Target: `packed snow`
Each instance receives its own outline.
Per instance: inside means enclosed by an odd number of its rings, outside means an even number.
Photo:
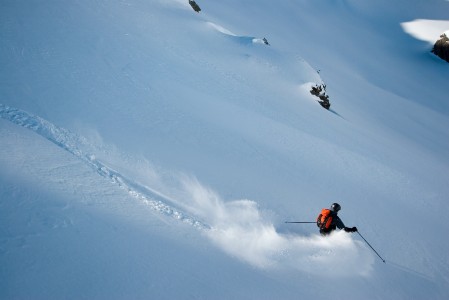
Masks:
[[[0,299],[111,299],[203,299],[296,299],[300,298],[375,299],[447,299],[449,295],[449,242],[445,238],[449,222],[441,212],[448,209],[449,175],[449,64],[430,53],[430,44],[449,28],[449,1],[397,1],[393,7],[389,1],[322,0],[280,1],[196,1],[202,10],[197,14],[185,0],[80,1],[4,1],[0,2],[0,260]],[[342,205],[340,216],[347,227],[357,226],[360,234],[339,231],[326,238],[319,235],[316,225],[284,223],[288,221],[314,221],[321,210],[335,201]],[[310,91],[312,86],[325,84],[331,105],[330,110],[322,108]]]

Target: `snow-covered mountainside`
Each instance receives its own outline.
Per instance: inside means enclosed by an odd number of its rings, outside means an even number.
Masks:
[[[446,238],[449,222],[444,213],[449,207],[449,65],[431,53],[433,35],[449,30],[449,1],[437,0],[362,1],[358,0],[196,1],[202,11],[194,12],[188,0],[4,1],[0,5],[0,299],[139,299],[307,299],[311,298],[364,299],[447,299],[449,295],[449,243]],[[314,224],[288,224],[284,221],[314,222],[320,211],[335,201],[343,205],[339,215],[348,227],[357,226],[360,234],[341,231],[322,238]],[[309,91],[316,85],[325,85],[331,106],[327,111]]]

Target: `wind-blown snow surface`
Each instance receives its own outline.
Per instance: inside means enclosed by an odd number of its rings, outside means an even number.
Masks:
[[[449,223],[441,212],[448,209],[449,139],[449,66],[430,52],[431,44],[415,39],[402,29],[404,24],[421,24],[415,20],[447,21],[448,1],[373,1],[256,1],[197,1],[203,11],[195,13],[186,1],[129,0],[123,1],[4,1],[0,2],[0,298],[157,298],[258,299],[337,298],[447,299],[449,295],[449,244],[445,238]],[[355,226],[387,262],[383,263],[358,235],[339,232],[326,239],[318,235],[314,224],[287,224],[283,221],[314,221],[320,209],[336,201],[344,206],[340,214],[347,226]],[[331,111],[323,110],[308,91],[311,85],[325,82],[330,97]]]

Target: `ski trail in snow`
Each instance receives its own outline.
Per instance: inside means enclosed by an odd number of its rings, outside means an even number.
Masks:
[[[198,229],[210,229],[208,225],[178,209],[168,204],[169,198],[156,191],[132,181],[103,163],[96,159],[94,153],[87,153],[81,148],[89,145],[86,139],[71,132],[63,128],[59,127],[44,119],[38,116],[32,115],[22,110],[4,105],[0,103],[0,117],[15,124],[31,130],[50,141],[59,147],[74,155],[92,168],[100,175],[110,180],[115,183],[120,187],[128,191],[129,194],[143,202],[152,209],[165,215],[189,224]]]
[[[206,24],[213,28],[215,30],[238,41],[243,44],[252,44],[250,43],[256,44],[267,45],[268,41],[266,43],[263,38],[258,38],[250,36],[243,36],[237,35],[225,28],[215,23],[211,22],[206,22]]]
[[[273,223],[265,216],[255,201],[245,199],[230,201],[223,201],[220,196],[193,177],[173,174],[169,182],[157,182],[158,190],[147,187],[127,177],[98,160],[95,156],[96,148],[85,139],[40,117],[15,108],[0,104],[0,117],[15,124],[31,130],[80,159],[100,175],[116,184],[157,212],[185,223],[189,224],[203,233],[220,249],[231,256],[262,269],[291,269],[313,274],[327,274],[329,264],[333,265],[336,276],[367,276],[371,271],[374,258],[361,241],[355,241],[346,232],[338,232],[326,238],[317,235],[307,236],[287,235],[277,232]]]

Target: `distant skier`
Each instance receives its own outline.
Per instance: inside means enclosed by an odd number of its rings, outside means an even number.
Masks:
[[[354,227],[350,228],[345,226],[344,224],[337,214],[341,207],[338,203],[333,203],[329,209],[323,209],[317,218],[317,226],[319,227],[321,235],[325,236],[329,234],[337,228],[343,229],[347,232],[356,232],[358,228]]]

